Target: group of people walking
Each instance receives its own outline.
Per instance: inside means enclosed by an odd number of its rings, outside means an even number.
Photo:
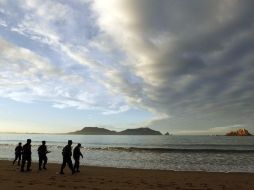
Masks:
[[[64,174],[64,172],[63,171],[66,166],[67,163],[73,175],[76,172],[80,172],[79,168],[80,164],[80,157],[84,158],[80,150],[81,146],[80,142],[74,149],[73,152],[73,157],[75,161],[75,163],[73,167],[72,160],[72,144],[72,140],[68,140],[68,144],[64,147],[62,152],[63,160],[60,172],[60,174]]]
[[[76,172],[80,172],[79,168],[80,166],[80,157],[84,158],[83,157],[83,155],[80,150],[81,146],[80,142],[74,149],[72,154],[72,140],[68,140],[68,144],[63,148],[62,152],[63,160],[60,171],[60,174],[64,174],[64,169],[67,163],[73,175]],[[15,149],[15,158],[13,162],[13,166],[17,160],[19,166],[21,161],[21,166],[20,171],[23,172],[26,164],[26,171],[31,171],[30,167],[31,167],[32,156],[31,145],[31,139],[27,139],[27,143],[26,144],[22,146],[22,143],[19,143]],[[38,151],[39,162],[38,167],[39,170],[42,170],[42,168],[46,170],[46,165],[48,160],[47,155],[47,154],[52,152],[47,150],[46,141],[42,141],[42,145],[39,146],[37,151]],[[75,162],[73,167],[72,160],[72,156],[73,156]]]

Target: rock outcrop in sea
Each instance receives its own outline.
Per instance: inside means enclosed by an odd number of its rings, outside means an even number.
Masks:
[[[233,131],[226,133],[226,136],[252,136],[252,134],[250,134],[248,130],[244,128],[240,129],[236,130],[238,131]]]

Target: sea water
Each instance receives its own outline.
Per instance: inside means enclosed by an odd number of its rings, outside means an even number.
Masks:
[[[100,166],[124,168],[154,169],[184,171],[206,171],[229,172],[254,172],[254,137],[205,136],[135,136],[101,135],[63,135],[41,134],[0,134],[0,159],[11,160],[14,158],[14,149],[19,142],[25,143],[28,138],[32,138],[32,156],[33,162],[38,162],[38,157],[37,150],[42,140],[46,140],[48,148],[52,152],[47,155],[50,163],[61,163],[62,159],[62,148],[66,145],[68,140],[73,140],[73,147],[78,143],[82,144],[82,152],[85,158],[80,160],[82,165]]]

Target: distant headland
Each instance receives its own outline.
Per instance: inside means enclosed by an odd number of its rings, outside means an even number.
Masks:
[[[149,128],[144,128],[128,129],[118,132],[110,130],[104,128],[94,127],[84,127],[83,129],[73,132],[67,133],[69,134],[86,135],[162,135],[162,133],[158,131],[153,130]]]
[[[235,131],[231,131],[227,133],[226,132],[226,136],[252,136],[252,133],[251,135],[247,129],[241,128],[243,129],[239,129]]]

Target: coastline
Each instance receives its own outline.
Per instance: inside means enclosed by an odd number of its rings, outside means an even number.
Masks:
[[[59,175],[58,172],[60,168],[60,164],[48,164],[48,170],[38,171],[37,168],[37,163],[32,163],[32,171],[30,172],[21,173],[18,166],[12,166],[12,161],[0,160],[0,182],[1,188],[6,190],[11,189],[35,189],[39,190],[46,189],[77,189],[106,190],[149,189],[158,190],[156,189],[183,190],[230,190],[250,190],[254,189],[254,173],[228,173],[214,172],[192,171],[177,171],[157,170],[112,168],[108,167],[86,166],[80,166],[81,173],[79,173],[72,175],[68,167],[65,168],[65,175]]]

